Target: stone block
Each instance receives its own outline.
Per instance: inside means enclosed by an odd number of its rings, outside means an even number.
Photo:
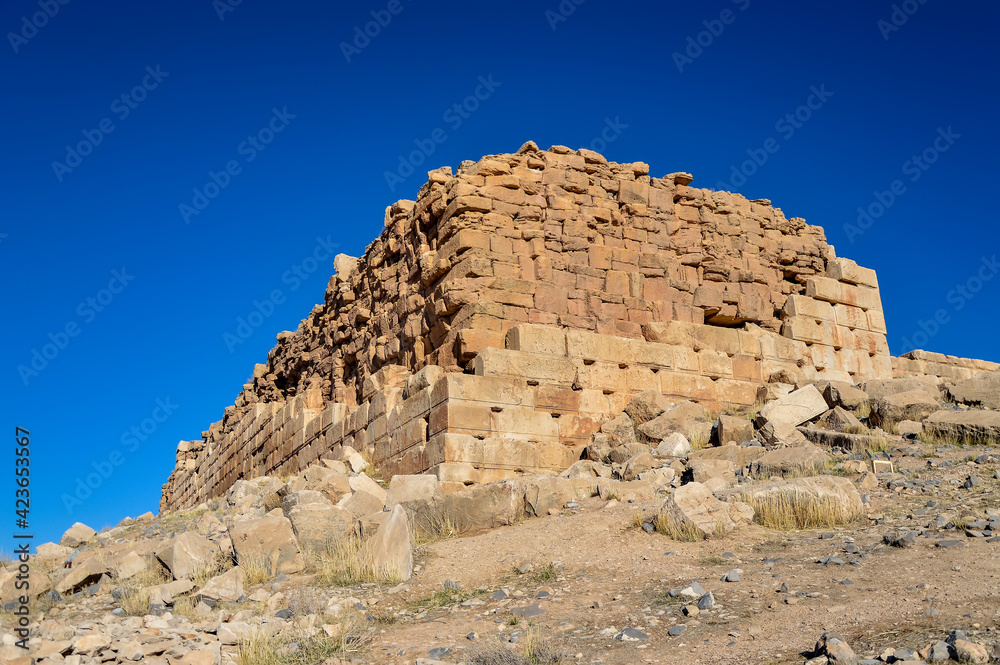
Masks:
[[[557,327],[528,324],[521,324],[513,327],[506,332],[506,348],[509,350],[532,353],[562,356],[566,356],[566,332],[562,329]]]

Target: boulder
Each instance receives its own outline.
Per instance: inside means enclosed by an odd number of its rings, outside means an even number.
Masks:
[[[314,490],[320,492],[334,504],[352,491],[346,469],[342,462],[331,462],[339,465],[344,468],[343,473],[323,465],[313,465],[307,468],[302,477],[302,489]]]
[[[649,446],[643,443],[629,443],[611,450],[607,457],[610,462],[617,464],[625,464],[630,459],[636,456],[650,451]]]
[[[904,420],[921,421],[925,418],[941,408],[938,400],[925,391],[921,390],[896,393],[876,400],[872,403],[870,419],[873,425],[883,427]]]
[[[834,381],[830,381],[822,393],[830,408],[840,407],[852,411],[857,409],[870,400],[869,395],[859,388],[846,382]]]
[[[914,377],[872,380],[861,385],[861,389],[873,400],[882,399],[894,394],[921,390],[935,397],[940,391],[936,377],[929,376],[925,377]]]
[[[635,480],[640,474],[653,468],[658,464],[657,460],[647,450],[629,459],[626,463],[622,473],[622,478],[627,481]]]
[[[359,558],[374,569],[376,573],[388,579],[403,581],[411,579],[413,568],[413,560],[410,530],[406,514],[401,505],[396,505],[374,535],[364,544],[359,552]]]
[[[781,398],[792,392],[795,388],[794,384],[779,382],[770,382],[757,388],[756,400],[761,403],[765,403],[772,402]]]
[[[710,479],[719,479],[722,483],[722,487],[728,486],[736,483],[735,471],[731,461],[722,459],[697,458],[690,460],[690,464],[693,480],[698,483],[707,484]],[[717,483],[713,483],[713,491],[720,489]]]
[[[764,455],[767,451],[761,446],[722,446],[718,447],[706,448],[691,452],[688,456],[689,464],[699,459],[706,459],[727,460],[732,463],[734,469],[744,468],[756,459]]]
[[[706,442],[711,431],[708,411],[700,405],[690,401],[682,401],[653,419],[641,425],[637,429],[641,436],[648,442],[659,442],[676,432],[683,434],[690,440],[699,439]]]
[[[952,411],[942,410],[932,414],[923,421],[923,431],[929,435],[945,438],[953,438],[966,443],[988,443],[994,445],[1000,442],[1000,411],[971,410],[967,411]]]
[[[218,602],[237,602],[244,594],[244,586],[243,582],[244,576],[243,570],[238,566],[222,574],[212,578],[200,589],[196,592],[199,597]]]
[[[352,493],[339,501],[337,505],[347,510],[357,518],[375,512],[383,511],[386,501],[386,491],[377,484],[374,480],[367,476],[358,474],[349,477],[349,483]]]
[[[923,431],[923,423],[909,420],[903,420],[896,424],[896,430],[899,435],[906,437],[918,437]]]
[[[563,478],[610,478],[611,474],[611,467],[588,460],[581,460],[572,465],[559,475]]]
[[[759,432],[761,440],[765,443],[772,446],[796,446],[805,444],[807,441],[806,437],[793,425],[783,422],[765,421],[761,426]]]
[[[126,580],[146,570],[149,562],[146,558],[140,556],[133,551],[126,554],[118,561],[115,567],[116,575],[119,580]]]
[[[579,496],[578,486],[572,479],[557,477],[530,477],[523,480],[525,487],[525,508],[528,513],[534,516],[539,517],[560,512],[567,502],[576,501],[583,497]]]
[[[819,474],[831,459],[827,453],[816,445],[808,443],[799,446],[782,448],[769,451],[755,460],[751,465],[751,475],[757,478],[768,478],[772,476],[793,477],[799,477]]]
[[[726,445],[732,443],[739,444],[748,441],[753,441],[755,437],[753,424],[748,419],[722,414],[716,422],[717,441],[721,445]]]
[[[959,638],[953,641],[952,646],[955,652],[955,658],[959,663],[982,664],[988,663],[990,659],[989,654],[985,646],[969,640]]]
[[[386,508],[390,509],[401,503],[420,500],[432,500],[444,495],[437,477],[430,475],[396,475],[391,478],[389,488],[386,495]]]
[[[356,518],[349,510],[333,505],[323,493],[315,490],[302,490],[286,495],[283,502],[283,512],[290,522],[297,541],[303,548],[320,552],[325,551],[331,544],[344,538],[353,531]]]
[[[828,408],[826,401],[816,387],[810,384],[792,392],[764,406],[758,414],[759,426],[767,422],[784,423],[794,427],[810,420],[824,413]]]
[[[692,448],[690,443],[686,436],[679,432],[674,432],[662,440],[657,446],[655,450],[656,455],[662,457],[678,457],[688,454]]]
[[[299,572],[304,568],[304,562],[289,519],[274,512],[263,517],[235,522],[230,529],[230,535],[238,562],[242,565],[248,561],[259,561],[270,567],[271,574]]]
[[[815,649],[815,653],[821,655],[825,655],[828,660],[829,665],[858,665],[859,661],[855,653],[844,638],[834,633],[824,633],[820,640],[817,644]]]
[[[586,449],[586,459],[593,462],[600,463],[605,462],[608,458],[613,449],[608,436],[601,432],[596,432],[591,435],[590,441]]]
[[[613,449],[623,445],[636,442],[636,432],[634,424],[632,420],[625,412],[612,419],[601,426],[601,432],[607,436],[607,442]]]
[[[168,583],[156,585],[148,587],[149,596],[151,604],[172,604],[175,597],[186,593],[194,588],[194,583],[187,579],[180,579]]]
[[[946,387],[946,394],[950,400],[962,404],[1000,410],[1000,371],[982,373],[972,378],[961,381]]]
[[[821,416],[818,424],[826,428],[841,432],[858,432],[867,431],[867,429],[859,419],[851,412],[840,406],[835,406]]]
[[[75,566],[60,580],[56,583],[55,588],[60,594],[72,593],[84,587],[89,586],[99,581],[103,575],[112,572],[95,557],[90,557],[80,564]]]
[[[156,557],[171,573],[174,579],[190,578],[199,570],[213,565],[215,557],[220,551],[219,547],[211,541],[197,533],[189,531],[177,535],[156,551]]]
[[[661,468],[650,469],[639,474],[638,480],[649,482],[655,490],[664,490],[673,485],[676,477],[674,469],[667,467],[659,467]]]
[[[518,522],[525,515],[525,485],[520,479],[474,486],[464,490],[447,494],[439,500],[408,505],[406,509],[410,513],[414,531],[433,535],[439,532],[445,522],[458,533],[490,529],[500,526],[509,526]]]
[[[61,545],[54,543],[43,543],[35,548],[36,558],[41,559],[50,559],[64,560],[73,553],[74,548]]]
[[[635,394],[625,408],[625,412],[636,425],[640,425],[657,417],[673,406],[659,390],[649,389]]]
[[[704,538],[721,535],[736,528],[741,525],[749,523],[747,515],[752,515],[752,510],[746,510],[749,506],[737,506],[737,502],[727,503],[720,501],[702,483],[692,482],[675,489],[661,506],[659,511],[670,525],[683,534],[689,534]]]
[[[59,544],[65,547],[74,548],[74,549],[84,545],[96,536],[96,531],[87,525],[77,522],[72,525],[63,535],[60,540]]]
[[[72,639],[72,652],[77,655],[87,655],[94,654],[111,646],[111,639],[109,636],[99,632],[91,632],[82,636]]]

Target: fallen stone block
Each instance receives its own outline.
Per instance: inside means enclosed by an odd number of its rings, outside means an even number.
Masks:
[[[759,420],[758,424],[762,425],[767,422],[784,423],[794,427],[812,419],[824,413],[828,408],[826,401],[816,387],[812,385],[808,385],[764,406],[760,411],[758,415]]]
[[[1000,371],[982,373],[973,378],[961,381],[947,387],[946,392],[950,400],[962,404],[984,408],[1000,410]]]
[[[883,427],[891,425],[903,420],[921,421],[928,416],[941,408],[937,400],[925,391],[920,390],[897,393],[875,400],[872,405],[870,420],[874,426]]]
[[[269,514],[263,517],[235,522],[229,530],[238,563],[243,566],[250,562],[268,567],[272,575],[283,573],[289,574],[301,571],[304,567],[304,561],[289,520],[281,515]]]
[[[400,505],[396,505],[376,532],[362,547],[358,554],[360,560],[371,566],[375,574],[388,580],[407,581],[413,576],[413,559],[410,529],[406,513]]]
[[[820,473],[831,459],[825,451],[810,443],[806,443],[802,445],[772,450],[753,461],[750,468],[752,476],[756,478],[768,478],[772,476],[791,477],[811,476]]]
[[[943,439],[953,439],[961,443],[997,445],[1000,441],[1000,411],[971,410],[967,411],[953,411],[941,410],[927,417],[923,422],[924,434]]]
[[[659,512],[661,516],[660,520],[666,525],[668,535],[676,539],[691,540],[723,535],[743,524],[748,524],[747,514],[753,514],[735,502],[726,503],[719,500],[702,483],[692,482],[675,489],[661,506]]]
[[[217,545],[200,534],[189,531],[178,535],[171,539],[162,547],[156,551],[156,557],[171,573],[174,579],[190,578],[198,571],[211,566],[220,551]]]

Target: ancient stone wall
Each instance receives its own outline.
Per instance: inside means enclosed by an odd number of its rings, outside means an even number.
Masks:
[[[681,172],[654,179],[645,163],[611,164],[596,152],[555,147],[542,152],[530,143],[513,153],[431,171],[415,202],[401,200],[386,210],[383,232],[359,259],[338,255],[326,295],[294,332],[285,332],[224,416],[197,440],[179,445],[177,466],[164,489],[162,507],[172,509],[220,495],[239,478],[294,470],[340,444],[365,452],[389,474],[436,470],[446,481],[469,482],[530,469],[565,467],[605,415],[619,411],[632,392],[657,385],[666,395],[712,403],[752,403],[758,385],[780,369],[799,377],[858,381],[892,375],[876,273],[836,256],[820,228],[786,216],[766,200],[749,201],[738,194],[689,187],[692,177]],[[547,333],[565,341],[527,342]]]
[[[938,353],[916,350],[892,358],[893,378],[910,377],[935,377],[939,382],[953,382],[971,378],[983,372],[996,371],[1000,370],[1000,363],[981,360],[962,358]]]

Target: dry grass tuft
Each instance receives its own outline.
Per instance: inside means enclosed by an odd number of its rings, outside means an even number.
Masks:
[[[329,544],[325,551],[309,553],[310,566],[316,573],[316,581],[323,585],[346,587],[367,583],[392,585],[401,582],[397,574],[389,570],[378,570],[370,561],[366,561],[361,551],[363,542],[358,536],[349,536]]]
[[[198,569],[191,575],[190,579],[197,587],[201,587],[214,577],[223,573],[233,567],[232,555],[219,551],[215,556],[208,564]]]
[[[797,491],[793,488],[788,491],[754,495],[750,492],[740,498],[755,509],[754,521],[767,528],[779,530],[789,530],[822,527],[828,528],[853,522],[861,517],[861,513],[849,510],[842,503],[831,497],[818,497],[810,493]]]
[[[249,587],[269,581],[273,578],[271,563],[266,557],[260,556],[239,557],[238,564],[243,573],[244,579],[244,586]]]
[[[866,400],[859,405],[854,411],[855,416],[860,419],[866,419],[870,417],[871,413],[871,400]]]
[[[464,661],[470,665],[557,665],[562,662],[562,657],[556,648],[544,642],[535,629],[529,627],[525,634],[525,638],[520,648],[516,650],[508,647],[497,641],[490,642],[486,644],[477,645],[468,651]]]
[[[674,540],[686,542],[696,542],[705,540],[705,536],[699,529],[689,522],[677,522],[664,513],[659,513],[654,522],[654,526],[657,532]]]

